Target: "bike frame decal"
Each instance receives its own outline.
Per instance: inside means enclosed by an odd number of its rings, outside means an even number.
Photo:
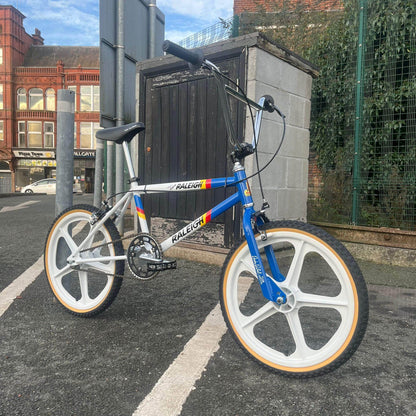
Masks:
[[[260,285],[262,285],[264,282],[264,278],[262,269],[261,264],[261,260],[256,256],[252,256],[252,258],[256,273],[257,274]]]
[[[138,217],[144,220],[146,220],[146,217],[144,211],[143,205],[140,197],[136,195],[135,194],[134,198],[136,206],[136,210]]]
[[[212,189],[231,186],[235,185],[236,179],[233,177],[226,177],[222,178],[206,179],[188,181],[165,183],[135,186],[133,190],[137,191],[140,193],[153,193],[176,192],[196,191]]]
[[[162,251],[165,251],[184,238],[190,235],[233,206],[237,204],[240,200],[239,193],[235,193],[219,204],[201,216],[184,227],[176,233],[166,239],[161,245]]]
[[[201,189],[211,189],[211,179],[206,179],[208,180],[204,180],[200,181],[202,182]]]
[[[191,233],[204,226],[211,221],[212,209],[179,231],[171,237],[172,244],[174,244],[184,238]]]
[[[205,225],[211,221],[211,216],[212,210],[209,210],[208,212],[203,215],[203,222],[202,226]]]

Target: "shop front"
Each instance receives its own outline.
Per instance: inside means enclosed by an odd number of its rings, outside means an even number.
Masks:
[[[13,150],[15,169],[15,177],[16,191],[22,187],[44,178],[56,178],[56,153],[54,149],[50,151],[26,149],[20,150]],[[89,150],[85,151],[81,150],[74,150],[74,180],[75,188],[81,192],[93,192],[94,185],[95,150]]]
[[[95,160],[95,150],[83,150],[76,149],[74,152],[74,178],[75,184],[79,183],[82,192],[91,193],[94,191]]]

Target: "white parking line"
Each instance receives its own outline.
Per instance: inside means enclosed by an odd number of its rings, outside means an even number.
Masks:
[[[205,320],[192,339],[188,341],[183,350],[162,376],[149,394],[140,404],[132,416],[176,416],[181,413],[182,407],[193,388],[195,383],[201,376],[209,360],[218,349],[220,340],[226,331],[226,326],[222,316],[219,302]],[[240,284],[238,290],[238,298],[240,303],[243,301],[253,281],[253,278],[240,277]]]
[[[0,293],[0,318],[10,306],[18,295],[19,297],[23,291],[43,272],[44,268],[43,261],[44,257],[43,254],[35,263],[24,272]],[[74,228],[73,233],[74,236],[78,234],[83,228],[81,223]]]
[[[0,293],[0,317],[1,317],[17,297],[40,275],[43,270],[43,256],[41,256],[33,265],[24,272],[8,286]]]
[[[174,416],[180,414],[183,404],[191,391],[195,383],[200,377],[211,356],[216,352],[219,347],[219,342],[226,330],[226,326],[222,317],[220,306],[218,303],[207,317],[192,339],[186,344],[183,350],[162,376],[154,387],[150,394],[143,400],[133,414],[133,416]]]
[[[6,206],[1,209],[0,212],[8,212],[23,209],[28,208],[30,205],[41,202],[39,201],[27,201],[20,204],[13,206]]]

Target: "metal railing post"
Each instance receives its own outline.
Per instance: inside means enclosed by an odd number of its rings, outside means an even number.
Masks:
[[[149,58],[154,58],[156,55],[156,0],[150,0],[149,3],[149,48],[148,52]]]
[[[357,54],[356,81],[356,92],[355,115],[354,140],[353,178],[353,190],[352,213],[352,225],[358,225],[361,185],[361,145],[363,114],[363,99],[364,77],[364,63],[365,41],[365,30],[367,11],[367,0],[360,0],[359,21],[359,32]]]

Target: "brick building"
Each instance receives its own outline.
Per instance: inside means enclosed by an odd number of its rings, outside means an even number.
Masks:
[[[301,5],[312,11],[326,11],[343,10],[343,0],[271,0],[259,0],[255,1],[251,0],[234,0],[233,11],[234,9],[234,15],[239,15],[244,12],[250,12],[252,13],[260,11],[272,12],[276,11],[276,7],[282,7],[283,5],[296,7],[297,5]]]
[[[61,89],[70,89],[76,92],[75,113],[74,158],[74,175],[81,179],[83,190],[91,192],[93,187],[95,151],[95,132],[99,127],[99,47],[77,47],[45,46],[40,32],[37,28],[34,35],[27,34],[23,25],[24,15],[12,6],[0,6],[0,192],[9,192],[39,179],[55,176],[56,170],[55,153],[56,149],[57,91]]]

